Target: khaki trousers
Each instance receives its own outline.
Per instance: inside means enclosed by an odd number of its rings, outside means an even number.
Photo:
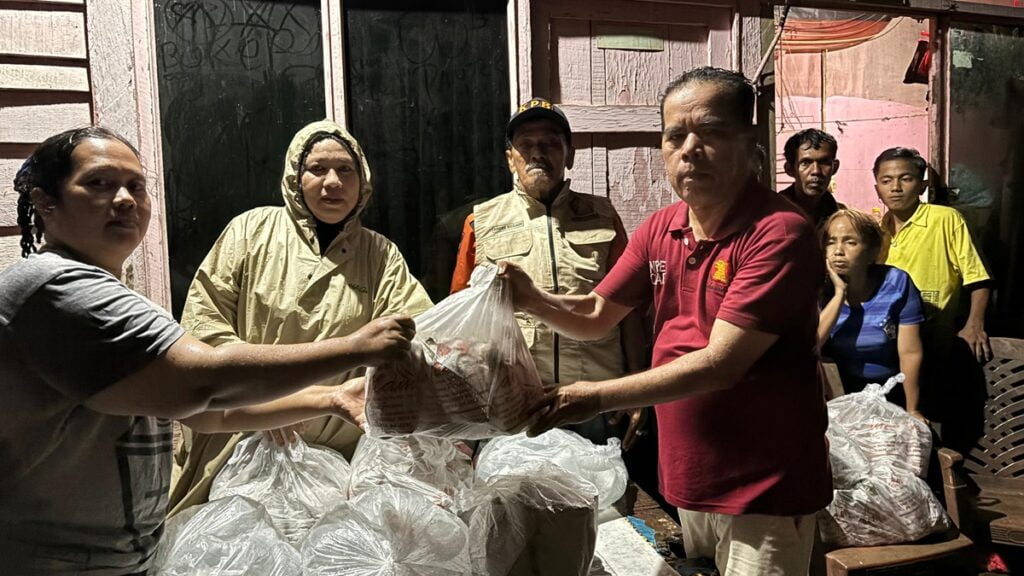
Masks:
[[[795,516],[774,516],[753,514],[736,516],[714,513],[696,512],[679,509],[684,547],[688,558],[713,558],[720,574],[724,576],[807,576],[816,525],[815,515]]]

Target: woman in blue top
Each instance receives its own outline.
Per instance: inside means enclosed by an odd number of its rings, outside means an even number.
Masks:
[[[825,304],[820,314],[818,341],[824,355],[836,361],[846,393],[862,390],[867,383],[884,383],[889,378],[901,372],[906,376],[902,389],[897,388],[890,393],[889,400],[902,406],[913,416],[925,420],[918,408],[919,385],[922,357],[920,326],[924,319],[919,292],[906,272],[890,266],[875,264],[882,242],[882,232],[877,223],[868,215],[855,210],[843,209],[833,214],[825,224],[823,236],[826,261],[832,283],[832,290],[827,290]]]

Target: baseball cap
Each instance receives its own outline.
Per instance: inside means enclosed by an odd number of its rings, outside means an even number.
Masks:
[[[511,142],[513,134],[519,126],[528,121],[542,119],[548,119],[555,123],[563,132],[567,141],[571,142],[572,132],[567,118],[561,110],[545,98],[532,98],[520,104],[510,119],[507,126],[505,136],[507,142]]]

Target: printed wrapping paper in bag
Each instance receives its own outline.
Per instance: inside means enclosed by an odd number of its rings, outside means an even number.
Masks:
[[[328,448],[307,444],[300,438],[289,446],[280,446],[258,434],[252,434],[237,445],[230,459],[211,483],[210,499],[236,495],[245,496],[262,504],[267,510],[274,524],[291,544],[297,545],[317,520],[347,498],[350,470],[349,464],[342,455]]]
[[[447,509],[455,509],[461,493],[473,485],[475,477],[470,457],[456,446],[456,442],[446,439],[427,436],[411,436],[383,439],[363,436],[360,440],[352,459],[352,469],[348,491],[350,498],[383,485],[405,488],[417,492],[435,504]]]
[[[435,505],[426,498],[410,490],[389,486],[380,486],[358,495],[334,509],[312,528],[302,546],[303,575],[313,576],[471,576],[471,567],[468,549],[467,528],[457,516]]]
[[[301,572],[301,560],[298,550],[287,542],[273,524],[265,508],[257,502],[241,496],[231,496],[193,507],[168,520],[168,529],[158,548],[157,557],[148,573],[155,576],[298,576]]]
[[[834,490],[833,500],[826,509],[818,513],[818,524],[824,542],[839,546],[873,546],[913,542],[933,533],[945,531],[950,527],[947,515],[925,481],[903,470],[883,466],[874,468],[870,477],[864,479],[851,488]]]
[[[884,386],[869,384],[863,391],[839,397],[828,402],[830,458],[833,469],[833,500],[827,508],[818,513],[818,524],[824,543],[840,546],[872,546],[912,542],[950,527],[948,516],[923,479],[931,449],[931,433],[927,426],[899,407],[886,401],[885,396],[896,385],[902,382],[902,378],[893,378]]]
[[[833,488],[838,489],[850,489],[869,476],[871,472],[871,465],[859,446],[842,425],[832,422],[827,429],[827,437],[829,444],[829,456],[833,479]]]
[[[520,432],[529,422],[528,410],[543,396],[542,384],[515,318],[509,289],[491,264],[475,267],[468,288],[448,297],[415,319],[417,332],[408,360],[386,364],[367,370],[366,426],[370,435],[382,437],[420,434],[463,439],[481,439]]]
[[[899,374],[884,385],[868,384],[864,390],[835,398],[827,403],[830,423],[835,422],[842,426],[861,449],[872,465],[890,465],[922,478],[926,476],[932,443],[931,431],[923,422],[911,416],[902,408],[886,400],[886,396],[893,387],[902,383],[903,375]]]
[[[469,548],[474,576],[583,576],[587,574],[596,549],[597,527],[597,490],[592,484],[553,464],[532,462],[524,464],[518,475],[494,475],[485,483],[480,483],[467,497],[460,515],[469,528]]]
[[[597,445],[573,432],[560,429],[553,429],[530,439],[525,433],[493,439],[484,446],[477,458],[477,476],[485,481],[496,475],[517,475],[524,465],[533,462],[553,463],[591,483],[598,489],[600,509],[613,505],[625,492],[628,481],[628,473],[621,455],[620,441],[616,438],[610,439],[607,445]]]

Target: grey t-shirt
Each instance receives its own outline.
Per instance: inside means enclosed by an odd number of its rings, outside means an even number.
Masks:
[[[170,478],[172,435],[169,421],[152,417],[104,415],[84,407],[83,401],[138,370],[168,350],[184,333],[168,314],[101,269],[51,252],[31,256],[0,272],[0,574],[77,574],[121,576],[146,570],[162,530]]]

